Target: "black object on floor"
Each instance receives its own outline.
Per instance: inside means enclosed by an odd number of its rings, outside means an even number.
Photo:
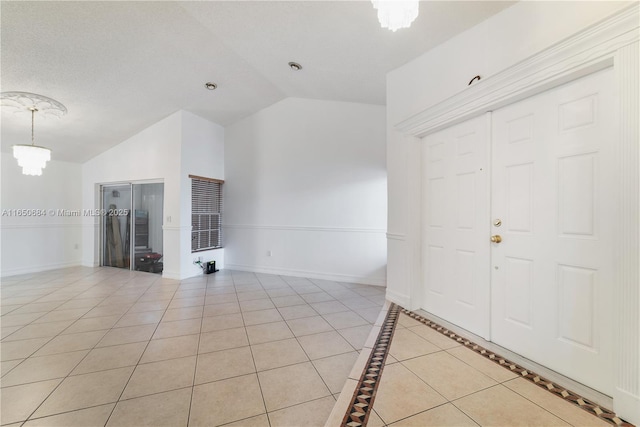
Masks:
[[[206,263],[206,266],[205,270],[206,274],[210,274],[218,271],[220,270],[216,269],[216,261],[210,261]]]
[[[137,253],[135,260],[135,269],[140,271],[144,271],[154,273],[161,273],[163,270],[163,263],[159,261],[162,258],[162,254],[151,252],[147,253]]]

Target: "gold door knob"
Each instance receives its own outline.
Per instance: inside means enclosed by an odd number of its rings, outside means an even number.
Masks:
[[[493,235],[490,240],[494,243],[500,243],[502,240],[501,236],[499,235]]]

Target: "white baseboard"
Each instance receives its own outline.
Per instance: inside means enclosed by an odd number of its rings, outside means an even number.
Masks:
[[[2,277],[9,277],[18,275],[36,273],[53,270],[71,267],[82,266],[81,260],[76,260],[78,261],[73,261],[61,263],[53,263],[49,264],[35,263],[32,265],[27,267],[9,268],[2,268],[0,275]]]
[[[614,405],[613,411],[614,410],[618,416],[635,425],[640,425],[640,397],[632,395],[626,391],[615,388],[613,399]]]
[[[328,280],[342,282],[364,284],[378,286],[386,286],[386,278],[382,277],[366,277],[338,274],[314,272],[315,271],[298,270],[275,267],[254,266],[235,264],[226,262],[224,268],[228,270],[234,270],[258,273],[280,275]]]
[[[408,295],[403,294],[387,289],[386,294],[386,299],[399,305],[403,307],[409,307],[410,303],[410,299]]]
[[[84,267],[96,268],[101,266],[100,265],[99,262],[93,262],[89,261],[89,262],[84,261],[80,264]]]
[[[162,272],[162,277],[167,279],[180,280],[184,279],[185,278],[181,276],[179,271],[171,271],[164,269]]]

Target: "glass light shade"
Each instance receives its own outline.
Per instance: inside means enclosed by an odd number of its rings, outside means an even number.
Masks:
[[[32,145],[13,145],[13,156],[17,159],[19,167],[22,167],[22,173],[26,175],[31,175],[40,176],[42,173],[42,169],[46,167],[46,162],[51,159],[51,150],[46,148]]]
[[[388,28],[394,32],[401,28],[408,28],[418,15],[419,11],[419,0],[372,0],[374,8],[378,10],[378,18],[380,23],[383,28]]]

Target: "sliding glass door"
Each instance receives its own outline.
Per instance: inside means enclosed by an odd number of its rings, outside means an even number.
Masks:
[[[103,185],[101,189],[102,214],[102,250],[101,265],[157,273],[162,273],[163,235],[162,229],[163,209],[163,183],[146,183],[134,184],[127,183]]]
[[[131,197],[132,193],[131,185],[127,184],[121,184],[117,185],[106,185],[102,187],[102,224],[103,238],[102,265],[128,269],[131,267],[130,238],[131,223],[130,222],[130,213],[132,205]]]
[[[134,260],[133,267],[135,270],[144,271],[155,273],[161,273],[163,268],[162,256],[163,252],[163,232],[162,228],[163,218],[163,183],[152,183],[148,184],[133,184],[134,218]]]

